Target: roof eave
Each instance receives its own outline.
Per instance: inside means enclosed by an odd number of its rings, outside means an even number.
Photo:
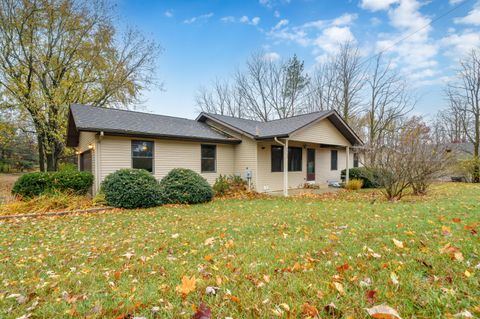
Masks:
[[[257,137],[247,132],[218,119],[207,114],[203,112],[202,112],[197,116],[196,121],[203,122],[205,122],[205,119],[208,119],[220,124],[226,127],[227,128],[232,130],[240,134],[245,135],[248,137],[252,138],[256,138]]]
[[[241,143],[241,140],[232,138],[227,139],[213,138],[206,137],[186,136],[177,135],[159,134],[153,134],[141,132],[128,131],[118,130],[105,129],[85,127],[80,127],[82,128],[78,128],[78,131],[91,132],[104,132],[105,135],[115,136],[134,137],[153,138],[175,140],[191,141],[200,142],[206,142],[224,144],[237,144]]]

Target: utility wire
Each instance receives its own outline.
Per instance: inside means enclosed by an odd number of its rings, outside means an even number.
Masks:
[[[453,7],[449,10],[440,15],[434,19],[433,19],[427,24],[403,37],[385,49],[367,58],[363,61],[358,64],[358,66],[361,66],[373,59],[388,51],[400,43],[404,41],[426,28],[430,26],[434,23],[447,16],[453,12],[464,6],[473,0],[466,0],[461,2],[457,5]],[[305,97],[309,97],[311,95],[317,93],[317,90],[313,90],[313,91],[306,94]]]

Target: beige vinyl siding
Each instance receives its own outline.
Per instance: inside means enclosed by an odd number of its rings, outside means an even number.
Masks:
[[[323,119],[316,123],[310,125],[292,134],[290,138],[292,140],[323,144],[335,145],[344,146],[351,146],[351,144],[335,126],[327,119]]]
[[[239,144],[234,145],[234,167],[233,174],[238,175],[244,177],[247,170],[250,170],[252,173],[252,181],[251,179],[252,186],[255,190],[259,190],[260,183],[259,185],[257,181],[257,176],[259,172],[257,165],[257,141],[247,136],[234,131],[218,123],[208,120],[205,122],[209,125],[234,137],[243,141]]]
[[[220,174],[234,174],[234,146],[227,144],[217,144],[216,173],[201,173],[201,144],[213,144],[209,143],[191,142],[153,139],[118,137],[106,136],[101,140],[101,154],[100,161],[101,165],[100,182],[109,174],[119,169],[126,168],[131,168],[132,164],[131,157],[131,140],[149,140],[154,141],[154,176],[159,180],[165,176],[172,168],[186,168],[191,169],[202,175],[212,185]]]
[[[336,149],[338,152],[337,166],[338,170],[331,170],[331,148],[316,148],[316,183],[321,184],[327,183],[329,181],[341,181],[341,171],[346,168],[346,152],[345,148],[341,149]],[[349,163],[349,168],[353,168],[353,152],[350,148]]]
[[[107,175],[116,171],[123,168],[131,168],[131,138],[120,137],[104,136],[99,142],[99,161],[100,165],[99,170],[99,175],[100,177],[99,182],[101,183]]]
[[[160,180],[171,170],[178,167],[190,169],[200,174],[212,185],[219,175],[230,175],[234,173],[234,146],[229,144],[221,144],[177,141],[159,140],[155,140],[155,169],[154,174],[156,178]],[[211,144],[216,145],[216,171],[201,173],[201,144]]]

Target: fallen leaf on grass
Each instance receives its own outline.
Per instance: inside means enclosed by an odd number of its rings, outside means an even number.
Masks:
[[[319,315],[319,313],[318,309],[314,306],[307,302],[302,305],[302,313],[303,317],[315,317]]]
[[[390,277],[391,280],[394,285],[399,285],[399,281],[397,275],[393,272],[391,272]]]
[[[214,237],[209,237],[211,238],[207,238],[204,243],[205,246],[212,245],[214,243],[215,239]]]
[[[376,294],[377,296],[377,292],[374,290],[368,290],[367,292],[366,290],[365,296],[367,300],[368,303],[372,304],[376,302],[377,301]]]
[[[344,264],[335,268],[340,272],[345,271],[350,269],[350,265],[347,263]]]
[[[459,248],[456,247],[451,245],[450,242],[440,249],[440,253],[449,254],[452,260],[463,261],[464,259],[463,255]]]
[[[183,276],[182,281],[182,283],[176,287],[176,291],[180,293],[185,296],[194,291],[196,286],[196,279],[193,275],[192,277]]]
[[[211,311],[204,303],[200,304],[198,308],[192,317],[192,319],[210,319],[211,317]]]
[[[453,317],[468,318],[474,318],[472,314],[473,313],[471,313],[467,310],[463,310],[463,311],[454,315],[453,316]]]
[[[403,242],[398,240],[394,238],[392,240],[397,248],[404,248]]]
[[[324,307],[325,312],[331,316],[335,317],[336,318],[341,318],[343,314],[342,313],[336,306],[333,302]]]
[[[345,295],[345,292],[342,284],[337,282],[333,282],[333,285],[336,290],[342,295]]]
[[[401,319],[401,318],[397,311],[394,309],[388,306],[384,305],[379,305],[371,308],[366,309],[368,313],[372,318],[381,319]]]

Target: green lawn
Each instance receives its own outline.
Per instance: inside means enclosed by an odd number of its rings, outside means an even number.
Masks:
[[[302,310],[319,309],[321,318],[333,318],[323,307],[333,302],[336,306],[335,318],[368,318],[365,308],[384,303],[397,310],[403,318],[442,318],[467,310],[478,317],[480,309],[480,221],[480,185],[454,184],[437,184],[430,195],[422,198],[408,198],[396,203],[386,202],[369,192],[343,193],[316,198],[275,198],[244,200],[218,200],[209,204],[186,207],[168,207],[146,210],[116,212],[96,215],[0,222],[0,318],[15,318],[32,313],[31,318],[128,318],[127,314],[153,318],[151,307],[161,308],[155,318],[190,318],[199,304],[204,303],[212,310],[212,318],[270,318],[274,317],[293,318],[302,317]],[[192,292],[183,295],[176,289],[184,276],[195,277],[196,282]],[[219,287],[215,296],[205,291],[208,286]]]

